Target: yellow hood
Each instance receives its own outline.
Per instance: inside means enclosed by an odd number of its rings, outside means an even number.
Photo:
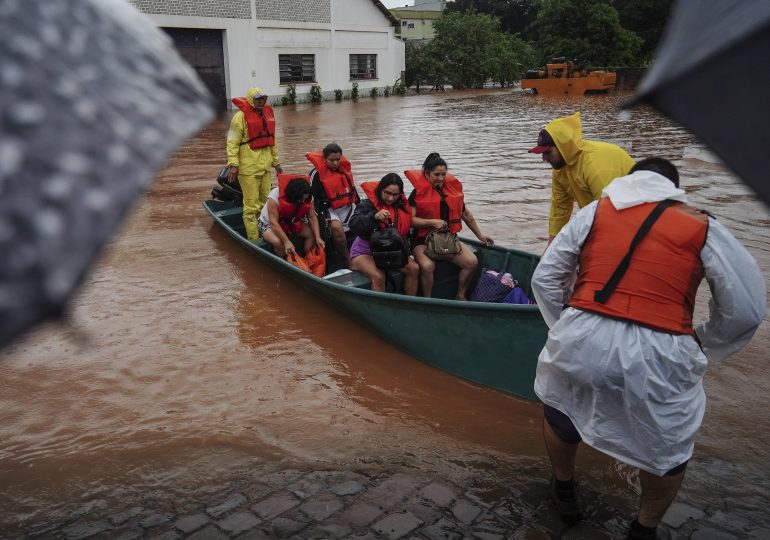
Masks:
[[[258,87],[250,87],[247,92],[246,97],[249,104],[254,108],[254,98],[257,96],[268,96]]]
[[[576,161],[579,154],[583,149],[582,126],[580,112],[577,112],[569,116],[555,119],[547,124],[545,128],[547,132],[551,135],[560,153],[568,165],[573,165]]]

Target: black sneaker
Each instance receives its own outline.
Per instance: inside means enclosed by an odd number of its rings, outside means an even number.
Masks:
[[[582,515],[580,510],[579,503],[574,482],[567,488],[558,487],[555,476],[552,476],[549,488],[549,494],[555,505],[562,519],[567,523],[574,523],[582,519]]]
[[[647,527],[642,525],[635,519],[631,524],[627,538],[629,540],[657,540],[657,527]]]

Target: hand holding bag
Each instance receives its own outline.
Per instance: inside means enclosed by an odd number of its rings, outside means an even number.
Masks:
[[[409,249],[404,239],[393,224],[383,229],[379,229],[372,234],[369,241],[370,247],[375,264],[379,268],[385,270],[397,270],[403,268],[408,263],[409,253]]]
[[[451,232],[447,227],[430,232],[427,236],[425,240],[426,249],[425,254],[434,261],[445,261],[450,260],[461,251],[462,247],[461,242],[457,239],[457,235]]]

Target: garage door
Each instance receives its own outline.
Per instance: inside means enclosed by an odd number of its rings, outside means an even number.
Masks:
[[[219,30],[174,28],[162,28],[165,32],[171,36],[180,54],[196,71],[201,79],[215,98],[217,106],[223,110],[227,108],[223,46],[223,31]]]

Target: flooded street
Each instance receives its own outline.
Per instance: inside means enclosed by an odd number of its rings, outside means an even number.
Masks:
[[[544,497],[550,470],[541,437],[541,406],[471,384],[427,366],[392,347],[268,268],[219,230],[202,207],[225,160],[226,117],[212,123],[178,150],[133,212],[75,298],[67,324],[46,326],[26,336],[0,355],[0,537],[14,537],[62,521],[74,512],[110,512],[220,491],[257,471],[396,469],[438,475],[460,484],[468,475],[487,474],[503,485],[527,481],[542,488],[520,498],[536,507]],[[770,214],[747,187],[729,173],[693,137],[649,109],[636,110],[627,118],[618,117],[619,96],[595,96],[556,102],[506,89],[276,107],[279,149],[284,171],[306,173],[311,167],[303,155],[336,140],[351,161],[357,184],[420,166],[428,152],[438,151],[464,185],[466,201],[484,232],[503,245],[540,253],[546,248],[551,169],[528,151],[549,119],[582,111],[584,138],[620,143],[635,159],[658,155],[676,162],[691,203],[714,214],[756,257],[766,278],[770,277]],[[706,377],[707,413],[679,500],[709,515],[723,515],[721,529],[743,538],[762,528],[770,501],[770,370],[767,360],[770,327],[765,321],[748,347],[721,365],[712,365]],[[585,448],[579,454],[578,473],[586,484],[619,500],[619,507],[635,508],[633,470]],[[695,320],[705,318],[707,293],[702,286]]]

